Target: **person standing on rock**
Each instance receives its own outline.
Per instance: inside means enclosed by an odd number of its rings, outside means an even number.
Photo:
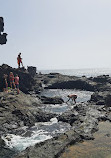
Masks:
[[[15,85],[17,90],[17,94],[19,94],[19,77],[16,73],[15,80]]]
[[[3,91],[7,92],[8,84],[7,79],[8,75],[6,74],[4,74],[3,77]]]
[[[13,72],[10,72],[9,77],[10,82],[10,86],[12,89],[12,85],[13,85],[15,89],[15,85]]]
[[[21,57],[21,53],[19,53],[17,58],[18,68],[20,68],[20,65],[21,63],[23,68],[22,58]]]
[[[70,95],[66,96],[69,98],[67,102],[66,103],[71,99],[71,100],[75,102],[76,105],[76,103],[77,95],[75,94]]]

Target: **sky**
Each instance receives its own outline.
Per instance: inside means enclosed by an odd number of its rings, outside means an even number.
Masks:
[[[70,69],[93,68],[111,68],[111,0],[7,0],[0,0],[0,14],[4,19],[4,32],[8,33],[7,39],[7,43],[4,45],[0,45],[0,66],[4,63],[16,68],[17,66],[17,56],[20,52],[22,53],[23,63],[25,67],[30,66],[36,66],[38,70],[45,69]]]

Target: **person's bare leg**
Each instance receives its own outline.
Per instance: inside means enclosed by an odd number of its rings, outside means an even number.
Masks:
[[[76,104],[76,100],[74,99],[75,104]]]
[[[22,66],[23,68],[23,65],[22,60],[20,63]]]
[[[12,82],[10,82],[10,86],[12,90]]]
[[[23,68],[23,63],[21,61],[22,66]]]
[[[20,63],[18,63],[18,68],[20,68]]]
[[[17,88],[17,94],[19,94],[19,88]]]

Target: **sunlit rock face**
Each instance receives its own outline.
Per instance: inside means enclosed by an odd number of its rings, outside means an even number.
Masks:
[[[6,36],[7,38],[7,33],[3,33],[4,29],[4,21],[3,17],[0,17],[0,43],[1,45],[6,44],[7,40],[7,39]]]

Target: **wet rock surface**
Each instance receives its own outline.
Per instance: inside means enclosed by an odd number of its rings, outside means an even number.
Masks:
[[[61,98],[59,97],[54,97],[50,98],[52,97],[41,96],[40,98],[43,103],[46,104],[61,104],[65,101]]]
[[[26,149],[26,150],[22,152],[17,156],[14,157],[17,158],[27,158],[27,156],[30,158],[34,158],[38,157],[43,158],[43,157],[47,158],[51,158],[60,157],[61,155],[69,145],[75,144],[77,142],[81,142],[79,141],[94,139],[93,134],[95,132],[98,130],[98,124],[99,120],[104,120],[105,117],[107,120],[107,115],[106,111],[102,111],[102,106],[97,109],[95,105],[78,104],[70,111],[58,117],[59,122],[61,120],[67,122],[68,122],[72,125],[72,129],[51,139],[46,141],[42,143],[37,144],[33,147],[30,147]],[[72,112],[73,116],[69,116]]]
[[[37,157],[44,158],[42,157],[47,158],[51,158],[55,157],[53,158],[57,157],[56,158],[60,156],[60,155],[68,145],[81,140],[80,136],[75,132],[72,130],[67,132],[66,133],[52,139],[46,141],[42,143],[37,144],[33,147],[29,148],[31,149],[28,148],[19,156],[16,157],[19,158],[17,157],[22,158],[28,158],[26,157],[32,158],[30,157],[37,158]]]
[[[48,122],[51,118],[56,117],[59,121],[68,123],[72,126],[70,130],[51,139],[37,144],[33,147],[29,147],[24,151],[15,156],[9,156],[16,158],[55,158],[59,157],[69,145],[73,144],[79,141],[82,141],[86,139],[94,139],[93,134],[95,132],[98,130],[98,122],[107,120],[111,121],[111,107],[110,109],[111,103],[111,78],[106,75],[95,77],[91,77],[89,78],[83,77],[67,76],[56,73],[44,74],[37,74],[33,77],[25,70],[19,69],[21,70],[11,68],[7,65],[2,65],[0,68],[0,81],[2,81],[2,77],[4,73],[9,74],[10,71],[14,73],[18,73],[20,77],[20,90],[22,90],[18,96],[15,90],[9,91],[9,93],[1,92],[0,95],[0,134],[12,133],[16,133],[17,129],[24,126],[29,126],[29,127],[33,126],[37,122]],[[85,90],[89,90],[94,92],[92,95],[90,100],[86,103],[79,103],[75,104],[73,109],[65,112],[61,114],[48,113],[44,111],[41,108],[42,105],[51,104],[61,104],[62,107],[62,102],[61,98],[54,98],[42,97],[38,95],[40,91],[45,88],[71,89],[75,88]],[[2,156],[1,158],[4,158],[4,150],[6,150],[10,153],[9,149],[5,147],[4,149],[4,143],[1,138],[0,145]],[[25,94],[22,92],[29,93],[31,94]],[[0,88],[2,92],[2,84]]]
[[[5,146],[5,142],[0,138],[0,158],[11,158],[12,156],[15,152],[11,150]]]
[[[20,131],[22,130],[17,130],[21,127],[27,126],[31,127],[32,126],[37,122],[43,122],[50,121],[51,118],[56,116],[55,115],[55,114],[44,113],[40,108],[41,102],[38,98],[33,97],[29,95],[27,95],[20,91],[20,92],[19,96],[16,91],[17,90],[12,90],[7,93],[5,92],[1,92],[0,95],[0,134],[1,136],[7,134],[7,133],[16,134],[16,133],[20,134],[21,133]],[[15,151],[13,151],[6,147],[4,142],[0,137],[0,147],[1,151],[0,154],[0,158],[11,158]]]
[[[88,90],[94,91],[94,93],[91,97],[90,101],[86,104],[85,103],[77,104],[75,106],[72,110],[68,111],[57,117],[58,121],[61,121],[70,123],[72,127],[72,130],[68,131],[69,134],[66,133],[56,137],[50,140],[45,141],[42,145],[42,143],[33,147],[29,148],[16,157],[17,158],[26,158],[27,156],[33,158],[38,157],[42,158],[43,157],[47,158],[52,157],[50,158],[60,157],[60,156],[68,146],[75,143],[76,142],[86,140],[94,139],[93,134],[95,132],[98,130],[98,122],[100,121],[104,121],[108,120],[111,121],[110,114],[110,110],[106,108],[110,106],[110,88],[110,77],[108,76],[102,76],[93,78],[89,78],[89,79],[85,78],[69,77],[69,79],[66,75],[65,78],[58,74],[52,74],[48,76],[47,77],[51,78],[50,82],[46,77],[44,81],[43,81],[47,89],[48,88],[62,88],[67,89],[74,88]],[[66,135],[67,135],[68,142],[67,142],[65,138],[65,144],[64,141],[64,135]],[[55,77],[56,75],[59,79],[58,81],[56,77]],[[60,142],[56,143],[58,139]],[[61,144],[62,148],[58,145]]]
[[[34,125],[35,122],[41,122],[48,121],[53,117],[56,115],[52,114],[45,113],[39,108],[38,108],[41,104],[40,100],[29,95],[27,95],[21,92],[20,93],[18,96],[16,91],[10,91],[9,93],[1,92],[0,95],[0,134],[6,133],[6,132],[10,133],[13,129],[13,133],[15,128],[16,130],[19,126],[20,127],[27,125],[25,126],[30,126]]]

